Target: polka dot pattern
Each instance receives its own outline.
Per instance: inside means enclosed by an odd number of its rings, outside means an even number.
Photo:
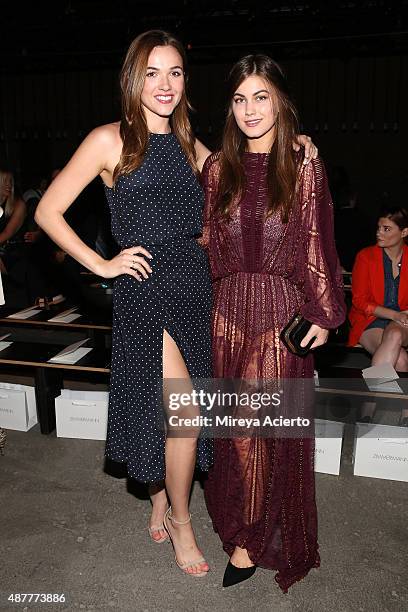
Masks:
[[[203,200],[202,190],[174,134],[151,134],[147,153],[143,164],[131,174],[120,176],[114,189],[105,188],[112,216],[112,232],[121,248],[143,245],[154,257],[149,262],[153,270],[149,278],[140,282],[128,275],[117,277],[114,282],[113,305],[112,362],[107,439],[105,455],[116,461],[125,462],[130,476],[142,482],[157,482],[165,477],[163,410],[162,401],[162,339],[165,328],[178,345],[192,378],[209,378],[211,374],[211,352],[210,321],[212,300],[210,274],[207,255],[193,237],[201,232]],[[212,446],[209,438],[198,441],[197,465],[206,471],[212,463]]]

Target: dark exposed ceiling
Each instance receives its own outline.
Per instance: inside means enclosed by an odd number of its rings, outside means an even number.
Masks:
[[[66,70],[99,66],[118,66],[129,43],[141,31],[154,28],[168,29],[178,35],[187,46],[191,63],[228,61],[244,50],[272,48],[276,58],[408,54],[408,0],[304,1],[289,0],[285,2],[236,0],[169,0],[165,2],[154,0],[97,0],[56,0],[49,1],[1,3],[2,34],[0,40],[1,71],[14,72],[38,70]]]

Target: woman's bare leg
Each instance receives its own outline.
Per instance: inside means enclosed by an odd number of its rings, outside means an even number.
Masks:
[[[408,331],[399,324],[391,321],[384,330],[381,342],[374,354],[372,360],[372,365],[378,365],[386,363],[390,363],[395,368],[400,356],[401,347],[406,346],[408,342]]]
[[[408,372],[408,355],[407,350],[403,347],[401,347],[399,355],[396,363],[395,366],[394,366],[397,372]]]
[[[381,343],[384,330],[379,328],[372,328],[364,331],[359,340],[360,344],[372,355],[376,352]],[[376,407],[376,401],[365,401],[360,405],[358,420],[362,422],[370,422],[374,415]]]
[[[152,505],[152,511],[150,519],[149,526],[156,528],[163,524],[163,517],[168,507],[168,501],[164,482],[149,485],[149,494]],[[166,535],[166,531],[163,529],[156,530],[151,533],[151,537],[155,540],[162,540]]]
[[[190,429],[187,437],[167,436],[165,453],[166,463],[166,489],[172,506],[172,515],[176,521],[184,522],[189,519],[189,498],[196,459],[197,440],[198,430],[195,432]],[[179,392],[192,392],[192,386],[188,371],[183,358],[176,343],[171,337],[165,329],[163,335],[163,379],[176,379]],[[203,555],[197,546],[191,522],[180,525],[170,520],[167,523],[172,537],[178,564],[183,565],[199,558]],[[200,573],[204,571],[208,571],[209,567],[207,563],[201,562],[187,568],[187,573]],[[193,406],[189,412],[188,416],[193,416]],[[197,407],[194,413],[199,414]],[[180,416],[179,412],[173,414]]]
[[[254,565],[252,561],[251,561],[249,557],[246,549],[238,547],[235,547],[234,551],[230,559],[231,563],[236,567],[241,568],[245,568],[250,567]]]
[[[381,343],[384,331],[383,329],[375,328],[369,329],[364,331],[359,339],[359,343],[372,355],[376,352]]]
[[[391,363],[397,372],[408,372],[408,355],[405,348],[408,344],[408,331],[397,323],[391,322],[384,330],[376,329],[366,330],[360,338],[360,342],[364,348],[373,355],[372,361],[372,365],[378,365],[386,363]],[[367,410],[361,412],[361,416],[372,416],[372,402],[366,402],[367,406]],[[408,409],[403,409],[401,419],[408,417]],[[371,404],[370,409],[368,409],[368,404]]]

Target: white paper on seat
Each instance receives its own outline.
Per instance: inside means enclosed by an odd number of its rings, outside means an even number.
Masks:
[[[368,388],[372,391],[376,392],[397,393],[404,393],[399,384],[395,381],[390,381],[382,383],[376,383],[369,381],[366,381]]]
[[[69,323],[81,317],[82,315],[78,313],[71,313],[73,314],[68,314],[61,317],[60,316],[49,319],[49,322],[65,323]]]
[[[0,352],[9,347],[12,343],[13,342],[1,341],[0,342]]]
[[[380,379],[385,381],[395,380],[399,378],[398,374],[390,363],[385,363],[385,364],[373,366],[363,369],[362,372],[364,378],[376,379]]]
[[[367,385],[370,390],[376,392],[404,393],[403,391],[396,381],[400,377],[391,364],[381,364],[383,365],[372,366],[362,370],[362,374]]]
[[[49,362],[53,363],[74,364],[85,355],[90,352],[93,348],[85,347],[81,346],[87,342],[88,342],[89,338],[85,338],[66,347],[56,355],[48,360]]]
[[[49,319],[48,318],[48,322],[68,323],[72,321],[81,317],[82,315],[79,313],[75,313],[75,312],[78,308],[79,307],[75,307],[68,309]]]
[[[9,317],[6,318],[21,319],[27,319],[42,311],[40,309],[30,308],[31,309],[27,309],[20,311],[7,316]]]
[[[81,347],[76,350],[68,354],[55,356],[48,360],[48,361],[52,363],[67,364],[73,364],[77,363],[80,359],[93,350],[91,347]]]

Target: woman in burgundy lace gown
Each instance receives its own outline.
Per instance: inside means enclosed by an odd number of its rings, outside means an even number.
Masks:
[[[319,158],[305,166],[291,147],[297,130],[296,113],[288,95],[285,80],[279,67],[267,55],[246,56],[233,67],[230,76],[230,104],[221,151],[209,157],[204,166],[203,175],[206,197],[203,243],[208,249],[214,283],[213,336],[214,377],[240,379],[313,378],[313,356],[302,358],[289,353],[280,340],[279,332],[298,311],[313,324],[303,343],[315,337],[313,348],[325,342],[330,328],[336,328],[345,318],[341,276],[333,238],[332,205],[323,164]],[[214,525],[230,558],[224,577],[224,587],[240,582],[254,573],[256,566],[278,570],[276,579],[283,592],[319,564],[313,461],[314,441],[311,436],[270,438],[255,435],[247,438],[215,439],[215,462],[206,484],[206,501]]]

